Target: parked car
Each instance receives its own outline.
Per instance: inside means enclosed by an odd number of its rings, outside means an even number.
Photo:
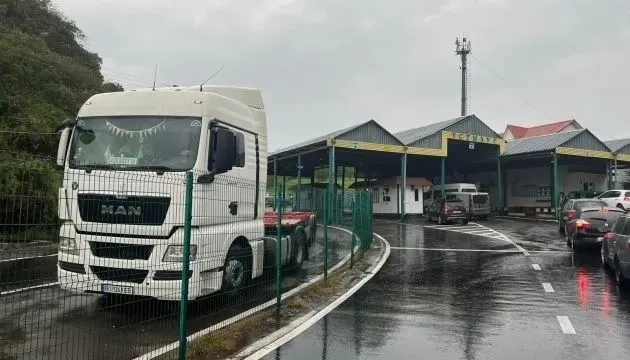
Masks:
[[[468,194],[468,207],[471,212],[471,218],[487,219],[490,214],[490,198],[488,193],[484,192],[476,192]]]
[[[450,222],[461,221],[463,225],[468,223],[471,217],[471,213],[465,202],[455,194],[445,194],[445,198],[438,197],[428,208],[427,213],[427,220],[431,222],[436,221],[440,224],[445,224]]]
[[[630,284],[630,216],[623,214],[616,222],[610,231],[602,237],[601,257],[603,266],[614,271],[617,283],[621,288]]]
[[[575,216],[566,222],[566,228],[567,245],[571,247],[574,251],[579,247],[587,245],[601,245],[602,237],[609,231],[619,218],[625,215],[624,211],[620,209],[607,207],[581,207],[576,210]]]
[[[562,234],[566,234],[566,226],[567,222],[574,219],[578,210],[585,207],[608,207],[607,203],[602,200],[596,199],[567,199],[564,205],[561,209],[559,214],[558,223],[558,231]]]
[[[596,197],[606,202],[610,207],[616,207],[622,209],[626,211],[630,210],[630,191],[622,190],[609,190]]]

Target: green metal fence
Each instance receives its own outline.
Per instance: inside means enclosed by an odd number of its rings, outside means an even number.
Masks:
[[[371,245],[371,196],[358,191],[344,209],[341,194],[330,195],[325,189],[313,195],[317,201],[301,206],[302,215],[266,207],[263,194],[268,190],[247,179],[193,172],[166,172],[160,169],[141,171],[111,171],[110,167],[87,166],[78,163],[65,172],[55,166],[53,159],[27,155],[0,154],[0,204],[3,210],[0,227],[0,359],[134,359],[151,352],[169,358],[204,358],[208,353],[203,344],[215,349],[228,342],[242,343],[242,334],[229,334],[235,338],[225,339],[226,333],[212,331],[192,343],[187,339],[194,334],[230,318],[244,318],[247,311],[264,307],[284,309],[281,294],[303,283],[316,274],[324,274],[347,255],[355,244],[366,250]],[[291,210],[287,192],[277,183],[273,202]],[[342,231],[341,227],[355,231],[356,237]],[[299,218],[310,211],[315,217]]]

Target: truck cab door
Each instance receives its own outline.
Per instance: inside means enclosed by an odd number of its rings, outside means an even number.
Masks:
[[[211,183],[205,184],[206,188],[204,192],[207,204],[206,208],[213,212],[210,217],[215,218],[222,223],[238,221],[251,220],[258,216],[256,209],[259,205],[260,191],[259,187],[260,181],[258,172],[259,162],[257,158],[256,135],[222,122],[215,121],[211,125],[209,131],[208,172],[214,175]]]

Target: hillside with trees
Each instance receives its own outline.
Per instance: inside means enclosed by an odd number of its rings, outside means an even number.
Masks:
[[[97,53],[91,52],[83,46],[84,35],[75,23],[56,10],[50,0],[0,0],[0,210],[3,238],[15,239],[14,234],[19,233],[21,240],[29,240],[24,230],[56,225],[56,199],[61,173],[54,165],[58,136],[55,132],[57,125],[65,119],[74,117],[82,103],[94,93],[123,90],[119,84],[105,82],[101,72],[102,60]]]

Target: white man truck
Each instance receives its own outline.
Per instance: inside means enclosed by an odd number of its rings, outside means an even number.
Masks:
[[[61,222],[57,271],[60,287],[69,291],[142,296],[171,301],[180,300],[182,272],[186,177],[187,172],[193,173],[188,300],[192,300],[222,290],[236,292],[264,273],[262,268],[273,268],[275,264],[277,224],[276,213],[265,213],[265,202],[267,171],[267,134],[266,117],[261,92],[257,89],[225,86],[196,86],[140,91],[113,92],[94,95],[83,104],[75,119],[61,126],[61,136],[56,163],[64,169],[63,183],[58,195],[58,210]],[[282,220],[281,265],[301,266],[315,237],[316,222],[314,213],[284,213]]]

